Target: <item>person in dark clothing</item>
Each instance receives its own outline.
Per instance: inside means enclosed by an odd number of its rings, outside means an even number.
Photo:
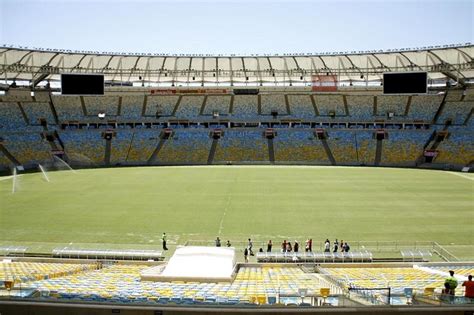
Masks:
[[[219,237],[217,237],[215,241],[216,248],[217,247],[221,247],[221,242]]]
[[[252,240],[249,237],[248,242],[248,248],[249,254],[250,256],[254,256],[254,254],[252,250],[253,244]]]
[[[299,251],[299,245],[297,241],[295,239],[295,242],[293,248],[295,253]]]
[[[287,242],[285,239],[281,245],[281,250],[282,252],[286,252],[287,250]]]
[[[311,238],[309,241],[309,251],[312,252],[312,242],[313,242]]]
[[[227,240],[226,245],[227,247],[231,247],[231,244],[229,240]]]
[[[271,252],[272,250],[272,242],[270,239],[267,244],[267,252]]]
[[[248,263],[248,258],[249,252],[247,246],[244,250],[244,255],[245,263]]]
[[[291,252],[292,251],[292,247],[291,242],[288,241],[287,246],[287,252]]]
[[[333,253],[334,252],[335,254],[338,250],[338,246],[339,244],[337,238],[334,243]]]
[[[167,237],[165,232],[163,232],[162,239],[162,244],[163,250],[168,250],[167,245]]]

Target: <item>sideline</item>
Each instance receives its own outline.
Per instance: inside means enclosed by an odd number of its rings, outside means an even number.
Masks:
[[[447,173],[451,173],[450,174],[459,176],[472,181],[474,180],[474,177],[471,177],[461,173],[456,172],[452,172],[450,171]]]

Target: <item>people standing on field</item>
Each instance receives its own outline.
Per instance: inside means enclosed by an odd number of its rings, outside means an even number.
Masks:
[[[329,251],[330,253],[330,243],[329,239],[326,239],[325,243],[324,244],[324,252],[328,253]]]
[[[167,237],[165,232],[163,232],[162,239],[162,244],[163,250],[168,250],[167,245]]]
[[[336,239],[333,246],[335,247],[333,247],[333,251],[335,254],[338,250],[338,246],[339,244],[337,239]]]
[[[325,239],[327,240],[324,243],[324,251],[325,253],[329,253],[331,250],[331,242],[329,242],[329,239]]]
[[[254,256],[254,254],[252,250],[253,246],[253,243],[250,237],[248,240],[248,248],[249,254],[250,256]]]
[[[215,246],[217,247],[221,247],[221,242],[219,237],[217,237],[215,241]]]
[[[310,237],[309,244],[309,251],[312,252],[312,244],[313,242],[311,238]]]
[[[284,240],[281,245],[281,252],[286,252],[287,250],[287,242],[288,241]]]
[[[272,250],[272,242],[270,239],[267,244],[267,252],[271,252]]]
[[[299,250],[299,245],[297,241],[295,240],[293,248],[295,253],[297,253]]]
[[[227,240],[226,245],[227,247],[231,247],[231,245],[230,240]]]
[[[248,263],[248,258],[249,252],[247,246],[244,250],[244,255],[245,263]]]
[[[305,243],[305,252],[308,252],[309,250],[309,239],[307,239]]]

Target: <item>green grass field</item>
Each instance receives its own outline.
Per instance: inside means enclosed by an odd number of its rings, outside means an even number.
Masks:
[[[79,170],[76,174],[69,171],[47,172],[51,182],[46,182],[40,173],[26,174],[19,177],[16,193],[12,194],[12,179],[0,180],[0,245],[26,245],[38,251],[48,251],[53,247],[65,245],[96,247],[139,248],[160,247],[161,232],[166,231],[172,244],[182,244],[190,240],[214,240],[217,235],[238,245],[250,236],[256,241],[273,240],[276,246],[284,239],[304,241],[307,237],[312,237],[317,246],[327,238],[348,240],[354,244],[358,242],[389,241],[403,243],[418,241],[435,241],[446,246],[462,259],[474,259],[474,212],[473,175],[439,171],[383,168],[251,166],[247,167],[226,166],[222,167],[146,167]]]

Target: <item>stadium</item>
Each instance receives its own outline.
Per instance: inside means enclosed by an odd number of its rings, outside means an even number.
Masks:
[[[0,46],[0,198],[0,314],[108,314],[323,313],[472,314],[474,303],[463,284],[474,271],[473,200],[474,140],[474,45],[467,43],[410,48],[302,54],[144,54],[33,48],[11,45]],[[457,290],[446,287],[447,278],[457,280]]]

